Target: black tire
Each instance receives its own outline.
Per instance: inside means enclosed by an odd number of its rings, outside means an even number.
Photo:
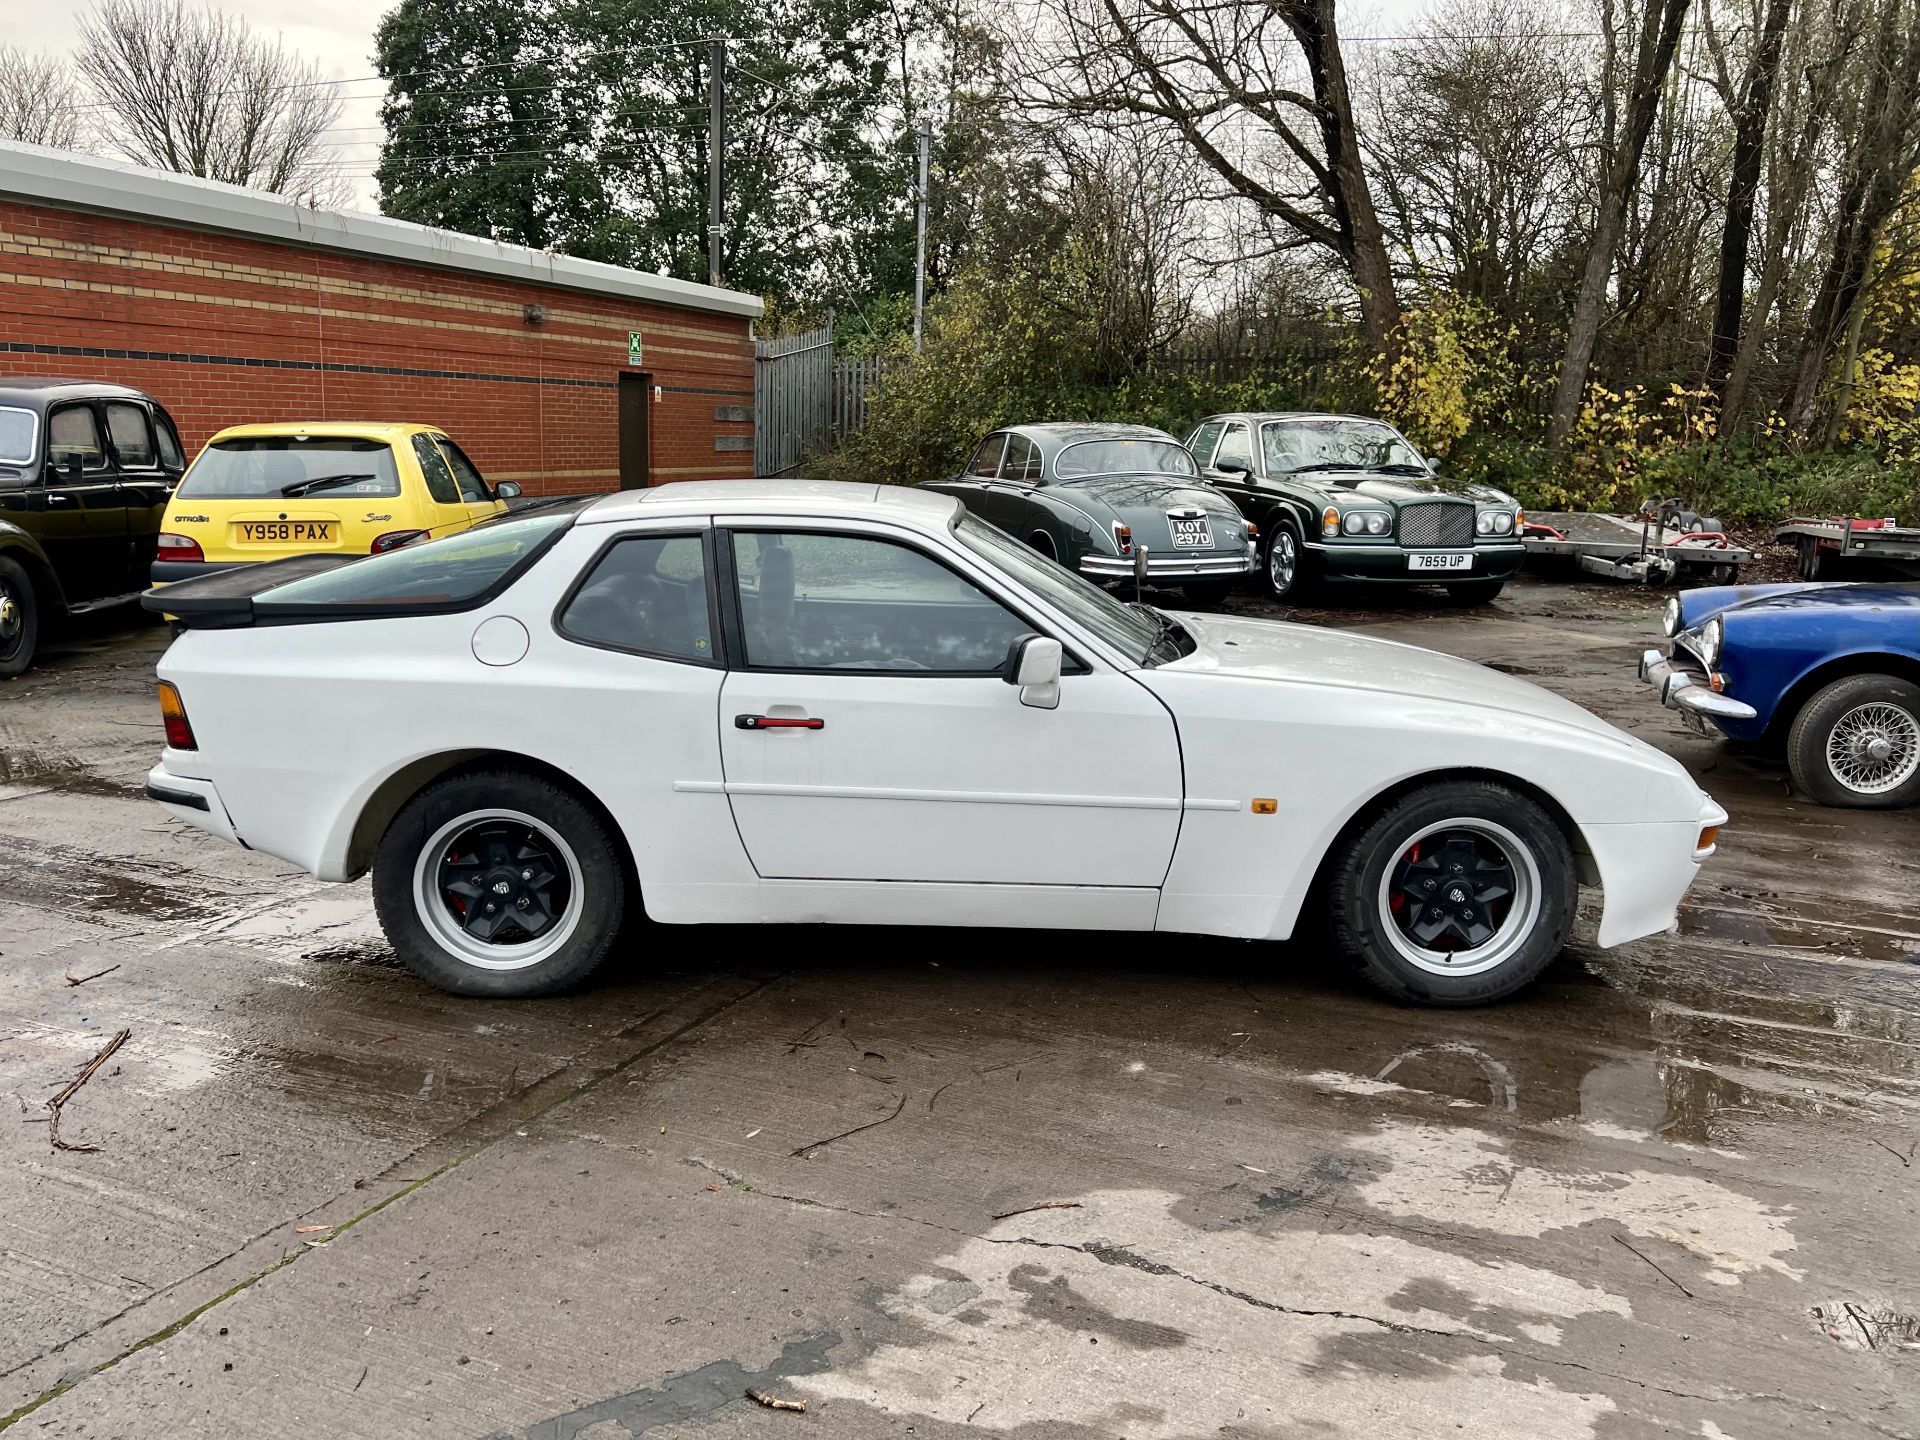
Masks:
[[[382,927],[408,970],[441,989],[464,995],[520,998],[555,993],[578,984],[603,962],[621,932],[630,907],[623,851],[595,810],[568,789],[520,770],[485,770],[452,777],[426,788],[399,811],[376,850],[372,876],[373,897]],[[444,884],[450,874],[462,885],[477,886],[470,903],[527,909],[544,928],[531,935],[509,910],[490,939],[468,933],[468,925],[488,922],[461,918],[469,902]],[[463,956],[456,945],[463,942],[484,959],[497,958],[520,968],[497,968]],[[522,881],[547,873],[552,882],[521,888]]]
[[[1449,584],[1445,586],[1448,597],[1455,604],[1466,606],[1484,605],[1492,602],[1501,594],[1505,584],[1504,580],[1483,580]]]
[[[9,678],[25,672],[34,660],[39,635],[39,608],[37,594],[27,573],[17,562],[7,556],[0,556],[0,679]]]
[[[1558,824],[1537,802],[1517,791],[1488,781],[1440,781],[1400,796],[1346,838],[1336,854],[1328,892],[1331,932],[1336,947],[1370,984],[1398,1001],[1441,1007],[1471,1006],[1501,1000],[1530,984],[1564,947],[1576,910],[1577,878],[1569,842]],[[1405,902],[1415,885],[1447,884],[1456,862],[1444,858],[1460,839],[1467,843],[1467,865],[1490,854],[1506,856],[1510,889],[1506,902],[1465,893],[1460,913],[1491,924],[1489,937],[1472,946],[1473,930],[1433,936],[1431,948],[1422,947],[1410,930],[1440,914],[1446,895],[1425,915],[1407,916]],[[1424,864],[1440,866],[1425,876],[1415,855],[1415,843],[1432,844]],[[1446,974],[1449,955],[1459,955],[1465,973]],[[1492,888],[1499,870],[1478,871],[1478,880]]]
[[[1893,809],[1920,801],[1920,685],[1886,674],[1858,674],[1838,680],[1813,695],[1794,718],[1787,739],[1787,758],[1794,782],[1802,792],[1823,805],[1847,808]],[[1884,758],[1875,755],[1870,748],[1881,744],[1892,748]]]
[[[1315,578],[1306,572],[1306,553],[1297,530],[1291,521],[1282,520],[1274,523],[1261,549],[1260,585],[1268,597],[1281,604],[1309,604],[1319,590]],[[1286,567],[1276,561],[1276,553],[1284,553],[1285,546],[1291,546],[1292,566]],[[1283,581],[1280,577],[1283,571],[1291,578]]]

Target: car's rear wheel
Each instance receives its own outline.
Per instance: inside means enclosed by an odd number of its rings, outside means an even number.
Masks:
[[[39,623],[36,595],[30,579],[22,567],[10,558],[0,556],[0,679],[22,674],[31,665],[37,646]]]
[[[1307,603],[1311,598],[1314,587],[1313,579],[1306,574],[1304,566],[1304,551],[1296,532],[1288,522],[1281,521],[1275,525],[1266,542],[1263,552],[1262,576],[1267,592],[1272,599],[1284,603]]]
[[[1577,881],[1570,846],[1559,825],[1537,802],[1500,784],[1464,780],[1438,783],[1401,795],[1350,838],[1336,859],[1329,892],[1333,941],[1369,982],[1398,1000],[1437,1006],[1462,1006],[1499,1001],[1531,983],[1564,946],[1575,912]]]
[[[595,811],[569,790],[542,778],[511,770],[470,773],[437,783],[418,795],[397,814],[375,854],[373,892],[380,921],[401,959],[417,976],[459,994],[514,997],[548,994],[578,984],[604,960],[620,931],[627,907],[626,880],[616,843]]]
[[[1840,679],[1817,692],[1798,712],[1788,733],[1787,754],[1792,776],[1800,789],[1821,804],[1852,808],[1892,808],[1920,802],[1920,686],[1892,675],[1863,674]]]

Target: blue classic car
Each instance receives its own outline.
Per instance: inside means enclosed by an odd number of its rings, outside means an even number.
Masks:
[[[1663,702],[1703,735],[1711,726],[1734,740],[1782,742],[1796,785],[1821,804],[1884,809],[1920,800],[1920,584],[1838,584],[1716,587],[1692,591],[1669,600],[1662,620],[1671,653],[1647,650],[1640,661],[1640,677],[1657,687]]]

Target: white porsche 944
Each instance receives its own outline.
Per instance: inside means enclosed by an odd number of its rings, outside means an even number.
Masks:
[[[1435,1004],[1490,1002],[1527,984],[1565,944],[1583,881],[1604,892],[1597,942],[1609,947],[1667,928],[1726,816],[1675,761],[1565,700],[1498,672],[1415,648],[1321,629],[1125,604],[927,490],[789,481],[716,481],[534,506],[459,535],[354,561],[306,556],[214,574],[148,595],[148,606],[175,616],[177,637],[158,668],[168,744],[145,789],[170,815],[338,882],[370,872],[380,922],[409,968],[457,993],[516,996],[551,992],[586,977],[638,923],[809,922],[1158,931],[1281,941],[1315,921],[1372,982],[1397,998]]]

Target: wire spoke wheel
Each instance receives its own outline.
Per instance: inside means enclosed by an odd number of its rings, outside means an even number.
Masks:
[[[519,810],[491,810],[466,813],[444,824],[423,845],[415,862],[413,890],[417,914],[435,940],[457,959],[485,970],[514,970],[534,965],[561,949],[578,925],[584,894],[581,866],[573,850],[555,830]]]
[[[1471,975],[1494,969],[1522,948],[1540,918],[1542,887],[1538,865],[1529,847],[1507,828],[1487,819],[1462,817],[1429,825],[1407,840],[1382,875],[1377,896],[1382,929],[1395,950],[1412,965],[1436,975]]]
[[[1857,795],[1880,795],[1898,789],[1920,771],[1920,718],[1901,706],[1883,701],[1872,701],[1845,711],[1834,723],[1825,743],[1825,758],[1828,769],[1838,783]]]

